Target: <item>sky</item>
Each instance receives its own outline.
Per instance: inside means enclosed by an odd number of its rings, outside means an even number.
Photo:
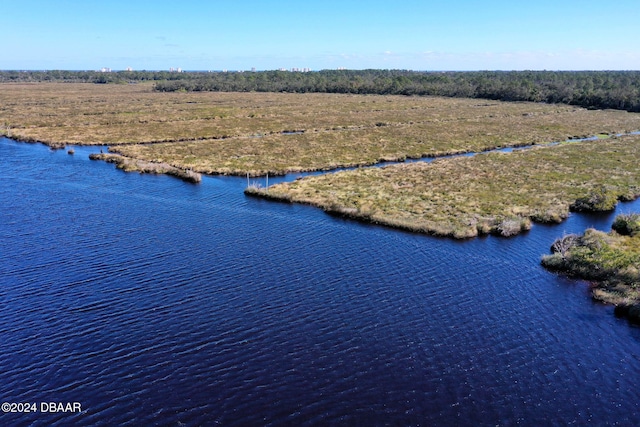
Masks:
[[[190,70],[270,70],[283,68],[336,69],[403,69],[433,71],[461,70],[640,70],[640,0],[438,0],[298,0],[208,0],[0,0],[1,25],[0,30],[0,70],[96,70],[105,67],[115,70],[167,70],[175,67]]]

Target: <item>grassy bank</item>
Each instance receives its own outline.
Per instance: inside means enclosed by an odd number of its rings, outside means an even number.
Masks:
[[[588,228],[583,235],[567,235],[555,241],[551,248],[552,254],[543,256],[541,262],[546,268],[595,282],[591,293],[595,299],[616,305],[616,313],[628,317],[636,323],[640,323],[640,214],[625,214],[617,216],[610,234]]]
[[[102,160],[107,162],[116,164],[116,167],[127,172],[133,172],[159,174],[165,174],[174,176],[188,182],[199,183],[202,179],[201,174],[195,172],[174,167],[165,163],[154,163],[136,159],[127,158],[117,154],[104,153],[92,154],[88,157],[92,160]]]
[[[67,83],[0,84],[0,132],[18,140],[43,142],[52,146],[106,144],[111,146],[111,150],[132,158],[212,174],[259,175],[373,164],[382,160],[397,160],[485,150],[498,147],[527,145],[601,133],[610,134],[640,129],[640,115],[617,111],[591,111],[571,106],[534,103],[512,103],[471,99],[406,96],[275,93],[155,93],[149,83],[106,85]]]
[[[582,200],[581,208],[589,210],[589,201],[593,202],[592,210],[600,209],[603,194],[605,202],[614,201],[604,208],[612,208],[618,200],[630,200],[640,196],[640,171],[636,165],[640,155],[640,135],[543,147],[510,153],[493,153],[437,160],[431,163],[400,164],[381,168],[368,168],[304,178],[291,183],[273,185],[267,189],[249,188],[247,194],[294,202],[311,204],[329,212],[366,221],[414,231],[458,238],[466,238],[488,233],[510,236],[528,229],[532,221],[547,222],[559,222],[568,216],[572,205],[576,208],[578,200]]]

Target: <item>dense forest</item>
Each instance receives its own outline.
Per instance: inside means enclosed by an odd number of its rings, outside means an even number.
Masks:
[[[312,92],[335,93],[412,95],[429,95],[478,98],[511,101],[527,101],[553,103],[562,103],[597,109],[619,109],[640,113],[640,71],[486,71],[464,72],[422,72],[398,70],[325,70],[316,72],[267,71],[255,72],[201,72],[123,71],[106,73],[85,71],[0,71],[0,82],[23,81],[52,81],[110,83],[128,83],[140,81],[155,81],[154,89],[158,91],[228,91],[292,92],[301,93]]]

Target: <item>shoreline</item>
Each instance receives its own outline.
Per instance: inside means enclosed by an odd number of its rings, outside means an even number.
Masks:
[[[42,144],[53,150],[63,150],[69,145],[89,147],[107,146],[108,153],[101,154],[114,154],[133,161],[163,164],[175,168],[211,176],[227,176],[250,177],[281,176],[298,173],[331,172],[371,167],[384,167],[389,165],[417,163],[459,157],[469,157],[496,152],[506,152],[596,140],[606,140],[635,135],[640,135],[640,130],[627,132],[611,134],[602,133],[590,135],[573,136],[562,141],[542,142],[519,142],[512,144],[502,144],[486,147],[479,151],[467,150],[446,150],[429,153],[423,153],[417,156],[411,155],[389,156],[370,161],[339,163],[334,163],[324,166],[304,168],[299,167],[267,170],[258,170],[236,169],[228,170],[223,168],[202,170],[179,167],[166,162],[152,161],[127,155],[122,152],[121,147],[140,146],[203,141],[219,141],[243,138],[253,139],[249,136],[233,137],[205,138],[144,142],[134,142],[110,144],[97,143],[83,144],[45,141],[27,138],[18,138],[3,134],[0,135],[17,142],[33,144]],[[274,133],[278,135],[287,135],[288,131]],[[157,174],[163,173],[159,167]],[[306,132],[297,132],[301,134]]]
[[[269,192],[264,188],[250,187],[244,191],[247,196],[260,198],[283,203],[297,203],[321,209],[329,215],[355,220],[366,224],[379,225],[405,231],[429,235],[435,237],[452,238],[462,240],[487,235],[492,235],[504,237],[511,237],[531,229],[532,221],[528,218],[506,218],[500,221],[487,220],[478,225],[476,231],[461,232],[451,227],[442,226],[434,222],[426,222],[416,223],[408,221],[396,220],[361,211],[354,208],[347,208],[337,205],[326,205],[305,201],[294,200],[286,194]],[[545,223],[558,223],[562,221],[549,221]]]
[[[609,195],[610,206],[604,209],[595,208],[585,205],[590,196],[584,195],[542,214],[538,213],[526,216],[520,215],[502,215],[491,217],[476,217],[468,227],[461,228],[445,224],[441,221],[417,221],[413,219],[389,217],[374,211],[345,206],[335,203],[329,203],[297,198],[270,187],[264,189],[258,185],[249,185],[244,191],[245,195],[281,202],[306,204],[323,210],[327,214],[356,220],[365,223],[380,225],[407,231],[448,238],[465,239],[486,235],[510,237],[530,230],[533,223],[547,224],[563,222],[572,211],[606,211],[614,208],[617,201],[629,201],[640,197],[640,193]],[[297,178],[291,182],[276,185],[289,185],[298,181],[346,172],[356,173],[368,169],[384,169],[396,166],[432,165],[442,161],[448,161],[458,159],[468,159],[489,154],[508,155],[544,148],[556,148],[563,145],[595,141],[608,143],[628,137],[637,136],[637,131],[626,135],[599,135],[557,143],[536,144],[494,148],[481,152],[468,152],[396,161],[385,159],[381,162],[365,165],[331,167],[306,171],[299,170],[269,171],[264,175],[279,176],[295,173],[316,172],[329,172],[325,174]],[[165,162],[155,162],[138,159],[111,152],[89,154],[90,160],[100,160],[115,164],[117,168],[127,172],[133,172],[171,175],[190,183],[199,183],[202,179],[202,173],[180,168]],[[213,176],[238,176],[258,177],[265,176],[239,171],[235,173],[204,173]],[[66,145],[52,147],[42,142],[38,142],[55,150],[66,148]],[[32,143],[27,141],[15,140],[19,142]]]
[[[419,162],[398,164],[379,168],[365,168],[307,177],[291,182],[273,185],[265,189],[255,184],[244,189],[246,195],[284,202],[307,204],[321,209],[330,214],[405,230],[438,236],[464,239],[490,234],[506,237],[513,236],[530,229],[533,223],[560,223],[573,212],[604,212],[613,210],[619,201],[631,201],[640,197],[640,176],[633,160],[640,149],[640,135],[583,142],[579,147],[571,144],[547,147],[542,146],[508,153],[492,152],[470,157],[463,156],[438,159],[430,163]]]

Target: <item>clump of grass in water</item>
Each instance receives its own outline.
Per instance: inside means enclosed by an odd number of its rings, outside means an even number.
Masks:
[[[244,191],[247,194],[259,194],[266,193],[266,191],[262,185],[256,182],[251,182],[253,183],[248,184]]]

